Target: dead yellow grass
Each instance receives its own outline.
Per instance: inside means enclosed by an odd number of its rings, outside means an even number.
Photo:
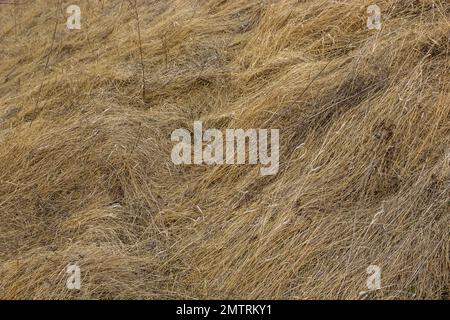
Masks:
[[[16,6],[0,5],[0,299],[35,298],[163,298],[409,299],[414,298],[447,299],[450,284],[449,195],[450,185],[450,6],[447,0],[380,0],[383,28],[379,31],[366,29],[367,7],[372,1],[282,0],[169,0],[134,1],[65,1],[35,0]],[[275,176],[260,176],[258,166],[173,166],[170,157],[170,133],[179,127],[190,128],[197,119],[214,128],[280,128],[280,172]],[[374,263],[382,268],[382,289],[359,296],[366,289],[366,268]],[[77,262],[83,274],[80,292],[66,289],[66,265]],[[82,8],[82,27],[80,31],[66,29],[66,7],[75,2]]]

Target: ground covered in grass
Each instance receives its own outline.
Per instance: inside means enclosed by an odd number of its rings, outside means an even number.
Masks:
[[[446,0],[376,0],[382,15],[382,30],[367,29],[367,7],[375,1],[287,0],[162,0],[60,1],[40,0],[0,5],[0,299],[124,298],[167,299],[179,298],[374,299],[448,298],[450,278],[450,57],[450,3]],[[171,132],[178,128],[193,128],[193,121],[202,121],[206,128],[276,128],[280,130],[280,167],[277,175],[261,176],[259,165],[173,165]],[[364,294],[370,264],[381,267],[381,289]],[[81,7],[81,30],[67,30],[67,7],[73,3]],[[81,290],[68,290],[66,266],[77,263],[81,271]]]

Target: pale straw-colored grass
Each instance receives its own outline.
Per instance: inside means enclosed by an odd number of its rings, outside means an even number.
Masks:
[[[450,61],[449,57],[450,7],[448,0],[376,0],[382,11],[382,30],[369,30],[366,25],[368,1],[288,0],[221,0],[77,1],[82,11],[82,30],[68,30],[65,25],[69,1],[35,0],[14,7],[0,4],[0,299],[163,298],[409,299],[413,298],[448,299],[450,277],[449,238],[450,212]],[[260,176],[258,166],[176,166],[172,163],[170,133],[179,127],[190,128],[197,119],[212,128],[280,128],[280,172],[275,176]],[[80,292],[66,289],[66,265],[77,262],[83,273]],[[365,294],[368,265],[379,265],[382,269],[382,289]]]

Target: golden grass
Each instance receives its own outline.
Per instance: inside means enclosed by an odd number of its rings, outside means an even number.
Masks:
[[[35,0],[15,6],[0,4],[0,299],[156,298],[395,299],[447,299],[450,285],[449,195],[450,185],[450,6],[448,0],[376,0],[382,9],[382,30],[367,30],[367,7],[374,2],[362,0],[333,1],[325,0],[215,0],[63,1]],[[197,119],[214,128],[280,128],[280,172],[275,176],[259,176],[259,166],[173,166],[170,157],[170,133],[179,127],[190,128]],[[374,263],[382,268],[382,289],[359,296],[366,289],[366,268]],[[66,265],[77,262],[83,274],[80,292],[66,289]],[[81,5],[82,30],[66,29],[66,7],[71,4]]]

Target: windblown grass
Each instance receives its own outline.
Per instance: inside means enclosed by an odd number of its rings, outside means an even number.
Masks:
[[[17,5],[0,5],[0,299],[135,298],[163,298],[409,299],[414,298],[447,299],[450,285],[450,178],[450,6],[448,0],[376,0],[382,11],[382,30],[367,30],[367,8],[373,1],[285,0],[242,0],[64,1],[36,0]],[[182,127],[190,128],[197,119],[214,128],[280,128],[280,172],[275,176],[260,176],[258,166],[174,166],[170,160],[172,130]],[[382,289],[362,295],[366,289],[366,268],[374,263],[382,268]],[[80,292],[66,289],[66,265],[77,262],[83,274]],[[68,30],[65,25],[67,6],[77,1],[82,11],[82,30]]]

